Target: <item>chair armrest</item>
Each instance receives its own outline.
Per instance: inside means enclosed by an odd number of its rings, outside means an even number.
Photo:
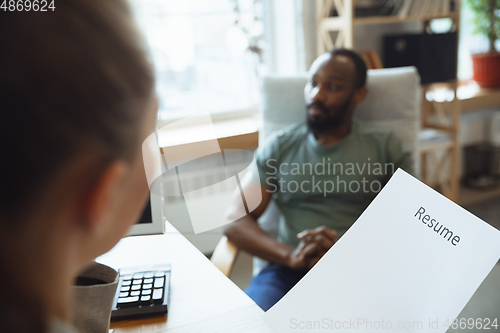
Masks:
[[[217,245],[211,257],[211,261],[218,269],[222,271],[224,275],[228,277],[231,272],[233,266],[239,250],[238,247],[229,241],[226,236],[223,236]]]

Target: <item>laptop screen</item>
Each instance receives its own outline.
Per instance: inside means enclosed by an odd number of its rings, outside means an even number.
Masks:
[[[164,233],[165,225],[165,220],[163,216],[162,207],[163,202],[161,196],[150,193],[149,198],[146,202],[142,212],[139,218],[136,222],[131,228],[128,234],[129,236],[133,235],[160,234]]]
[[[151,223],[153,222],[151,206],[151,201],[149,198],[146,203],[141,215],[137,223],[140,224],[147,223]]]

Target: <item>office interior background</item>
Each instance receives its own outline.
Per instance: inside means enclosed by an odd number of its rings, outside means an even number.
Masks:
[[[390,56],[387,45],[390,38],[400,38],[399,45],[408,41],[404,37],[412,34],[457,34],[455,43],[447,44],[439,55],[454,66],[456,77],[443,77],[442,81],[422,84],[422,111],[419,159],[419,174],[423,181],[495,227],[500,229],[500,187],[497,181],[500,170],[500,86],[480,87],[473,79],[473,54],[488,51],[489,41],[486,36],[474,33],[474,11],[465,0],[187,0],[131,0],[135,15],[150,47],[157,74],[157,90],[160,101],[158,128],[188,116],[203,112],[210,112],[222,149],[257,149],[259,142],[259,130],[262,126],[262,79],[267,76],[299,76],[306,72],[316,57],[334,46],[352,48],[362,53],[370,68],[384,68]],[[193,232],[185,203],[181,197],[171,198],[165,199],[165,218],[209,258],[223,235],[222,228],[199,234]],[[497,316],[500,311],[500,269],[498,263],[464,311],[467,317]],[[243,290],[252,277],[252,259],[241,250],[229,276]],[[213,174],[221,171],[203,165],[192,172],[192,183],[203,184]],[[196,140],[196,136],[186,134],[179,142],[186,145]],[[496,48],[500,51],[500,41],[496,39]],[[419,65],[425,69],[425,62]]]

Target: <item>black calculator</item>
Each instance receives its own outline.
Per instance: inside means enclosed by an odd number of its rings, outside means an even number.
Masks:
[[[147,266],[119,269],[120,277],[116,293],[114,298],[111,315],[111,320],[119,320],[143,316],[164,315],[167,311],[170,281],[171,267],[169,264]]]

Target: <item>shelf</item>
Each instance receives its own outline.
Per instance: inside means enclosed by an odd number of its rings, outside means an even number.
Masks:
[[[427,21],[429,20],[446,18],[457,19],[459,18],[459,14],[455,12],[445,15],[425,15],[403,16],[396,15],[392,16],[381,16],[365,17],[353,18],[353,25],[365,25],[386,24],[399,23],[417,21]],[[344,17],[331,17],[323,19],[322,23],[323,28],[330,30],[337,30],[343,27],[346,21]]]
[[[388,16],[374,17],[358,18],[354,18],[353,23],[356,25],[386,24],[395,23],[409,22],[414,21],[426,21],[436,19],[441,19],[445,18],[458,19],[459,16],[458,13],[451,13],[447,15],[435,15],[429,14],[425,15],[403,16],[404,17],[398,16]]]
[[[500,106],[500,88],[491,89],[487,89],[481,88],[474,83],[470,83],[468,84],[459,86],[457,94],[460,101],[461,105],[462,112],[468,112],[490,107]]]

